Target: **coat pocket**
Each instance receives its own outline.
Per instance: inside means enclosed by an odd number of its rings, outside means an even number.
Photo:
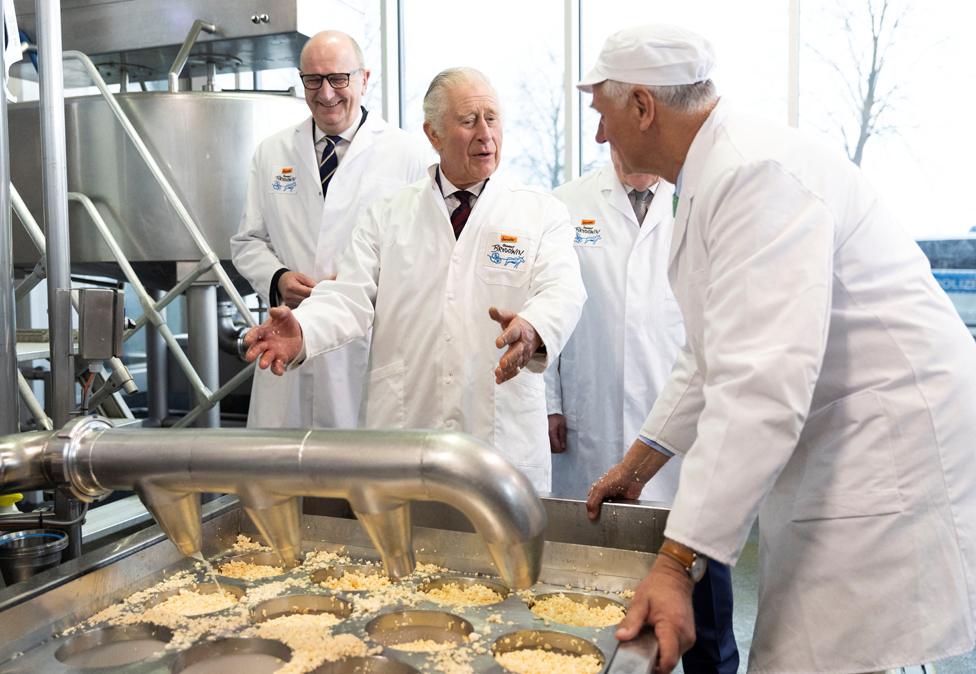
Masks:
[[[386,365],[373,369],[369,375],[365,406],[365,427],[370,428],[398,428],[403,426],[405,417],[404,401],[405,379],[406,366],[404,360],[398,360]]]
[[[536,251],[536,241],[520,232],[485,231],[480,237],[477,252],[476,266],[479,279],[486,284],[514,287],[524,287],[530,278]]]
[[[893,425],[878,394],[868,390],[838,400],[809,418],[799,440],[797,451],[805,454],[805,463],[791,518],[793,522],[870,516],[898,513],[903,509],[902,497],[897,485],[896,453],[890,429]]]
[[[548,437],[548,425],[545,400],[545,386],[542,375],[523,370],[515,378],[495,387],[495,409],[493,443],[496,449],[531,479],[537,489],[548,491],[551,467]]]

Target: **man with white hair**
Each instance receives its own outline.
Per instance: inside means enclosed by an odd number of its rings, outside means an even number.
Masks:
[[[553,194],[568,206],[576,231],[574,241],[588,298],[578,325],[556,363],[545,371],[553,469],[553,496],[586,498],[592,484],[621,459],[628,444],[635,437],[668,377],[684,340],[682,317],[667,277],[667,263],[673,225],[672,202],[674,187],[654,174],[623,172],[618,151],[611,147],[611,162],[554,190]],[[681,659],[688,674],[737,674],[739,658],[732,622],[733,605],[730,567],[710,560],[705,576],[696,584],[693,597],[697,642]],[[672,458],[652,479],[621,495],[671,505],[678,485],[681,458]]]
[[[368,111],[361,104],[370,76],[359,45],[348,34],[326,30],[309,39],[300,56],[302,82],[311,117],[264,140],[256,151],[251,169],[244,215],[238,233],[231,239],[232,259],[236,268],[271,306],[299,307],[319,280],[335,276],[337,257],[347,243],[358,217],[369,205],[423,176],[430,159],[427,151],[407,133],[390,125],[375,111]],[[251,427],[324,428],[351,428],[357,425],[369,344],[364,337],[332,352],[301,371],[275,377],[264,371],[255,371],[247,423]]]
[[[840,154],[793,130],[737,113],[718,97],[709,76],[714,54],[706,39],[674,26],[641,26],[609,37],[593,69],[580,84],[601,116],[597,139],[618,148],[625,171],[655,173],[676,184],[676,217],[668,272],[684,318],[687,341],[669,380],[626,457],[593,488],[588,505],[595,516],[601,500],[644,483],[674,453],[684,455],[678,491],[657,560],[637,592],[617,637],[631,639],[645,622],[653,626],[660,644],[659,670],[667,672],[695,639],[689,596],[708,559],[734,565],[758,513],[760,542],[760,597],[749,669],[758,672],[867,672],[917,664],[973,650],[976,639],[976,346],[914,242],[900,229],[856,167]]]
[[[558,200],[539,190],[518,186],[495,174],[502,153],[502,115],[494,89],[480,72],[460,67],[436,75],[424,99],[425,133],[441,159],[425,178],[370,208],[357,226],[348,249],[341,258],[336,280],[320,282],[307,300],[292,313],[287,307],[272,308],[270,320],[247,333],[248,358],[280,375],[301,352],[310,360],[373,331],[364,414],[367,428],[435,428],[464,431],[490,443],[526,475],[538,491],[550,491],[550,466],[543,372],[549,359],[557,357],[577,322],[585,297],[566,209]]]

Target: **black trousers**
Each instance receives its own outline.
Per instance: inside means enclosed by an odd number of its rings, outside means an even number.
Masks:
[[[682,663],[685,674],[737,674],[739,663],[739,656],[732,625],[733,599],[730,567],[709,559],[707,572],[694,589],[692,599],[697,639],[694,647],[683,655]]]

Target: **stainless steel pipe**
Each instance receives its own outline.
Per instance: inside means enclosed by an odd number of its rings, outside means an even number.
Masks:
[[[6,93],[3,85],[6,78],[4,55],[0,52],[0,434],[16,433],[19,429],[19,394],[17,386],[18,365],[16,351],[14,282],[13,275],[12,219],[10,185],[9,181],[10,167]],[[3,20],[4,7],[0,12],[0,24]]]
[[[451,505],[467,516],[483,539],[501,576],[510,587],[525,588],[536,582],[541,566],[546,513],[529,480],[490,446],[465,434],[429,431],[329,431],[230,429],[112,429],[106,420],[88,417],[75,420],[59,432],[29,434],[29,440],[1,438],[0,451],[0,492],[8,488],[4,475],[18,488],[29,489],[51,484],[68,484],[76,496],[90,501],[117,489],[134,490],[183,554],[196,555],[201,549],[200,492],[236,493],[260,532],[287,562],[296,559],[301,549],[300,496],[346,497],[381,555],[388,574],[398,578],[414,570],[409,500],[438,501]]]
[[[179,76],[187,62],[191,50],[196,42],[201,31],[211,33],[215,33],[217,29],[215,24],[198,19],[192,25],[168,73],[168,89],[170,93],[175,93],[179,92]]]
[[[197,392],[196,404],[206,403],[213,392],[220,388],[219,366],[217,286],[212,284],[195,284],[186,290],[187,343],[189,360],[206,390]],[[195,426],[216,428],[220,426],[220,407],[219,403],[210,407],[198,417]]]
[[[50,360],[52,376],[51,399],[46,401],[55,427],[65,424],[76,405],[71,336],[70,275],[70,256],[68,220],[66,147],[60,0],[36,0],[38,52],[44,201],[44,220],[46,224],[46,254],[48,277]]]

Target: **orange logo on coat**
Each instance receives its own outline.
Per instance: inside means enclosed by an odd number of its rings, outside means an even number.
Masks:
[[[518,237],[511,235],[505,235],[503,234],[499,236],[502,243],[518,243]]]

